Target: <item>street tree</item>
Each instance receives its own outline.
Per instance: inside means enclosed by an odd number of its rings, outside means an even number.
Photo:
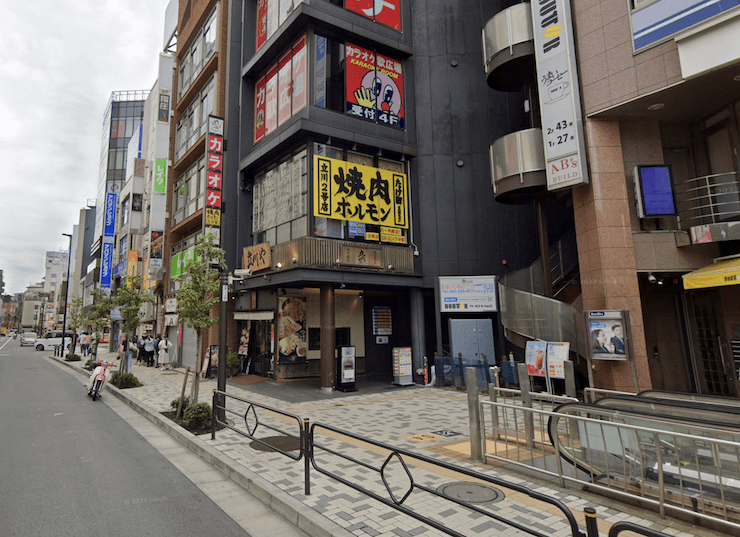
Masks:
[[[140,324],[141,315],[140,314],[141,306],[146,303],[150,303],[154,301],[153,296],[149,293],[142,290],[142,279],[138,277],[127,278],[127,285],[116,290],[115,294],[111,297],[112,305],[118,309],[122,322],[123,339],[125,338],[127,348],[131,336],[134,335]],[[117,377],[121,379],[123,373],[128,372],[128,348],[123,351],[120,367],[121,374]]]
[[[103,289],[93,289],[91,293],[93,302],[84,313],[84,322],[91,327],[92,331],[93,341],[94,341],[92,351],[93,357],[97,359],[97,353],[98,345],[104,329],[110,323],[112,304],[111,298]]]
[[[72,332],[72,341],[70,347],[70,353],[74,355],[78,338],[77,333],[79,329],[84,327],[83,299],[80,297],[76,297],[71,302],[67,313],[69,322],[69,326]]]
[[[215,244],[216,238],[211,232],[204,236],[199,237],[198,242],[194,248],[194,255],[182,269],[183,274],[173,279],[181,284],[177,296],[177,311],[181,321],[197,332],[197,365],[192,387],[192,395],[190,400],[192,404],[198,404],[199,373],[202,369],[204,331],[219,322],[219,318],[212,315],[212,310],[219,300],[219,271],[216,266],[221,270],[226,270],[225,257],[225,252]],[[182,398],[176,415],[179,420],[182,409]]]

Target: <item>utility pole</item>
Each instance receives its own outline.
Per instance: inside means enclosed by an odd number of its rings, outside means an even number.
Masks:
[[[64,306],[63,313],[62,335],[61,350],[61,357],[64,358],[65,343],[66,327],[67,307],[70,277],[69,271],[70,271],[71,252],[72,242],[72,235],[70,234],[62,233],[63,236],[67,236],[69,238],[68,261],[67,272],[67,276],[65,288]]]

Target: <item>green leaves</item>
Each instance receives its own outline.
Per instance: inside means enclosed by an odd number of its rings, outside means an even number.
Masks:
[[[139,327],[141,317],[139,315],[142,304],[154,302],[154,299],[151,294],[141,290],[142,280],[138,277],[132,277],[127,282],[127,286],[117,289],[115,294],[111,299],[112,305],[118,308],[122,319],[124,332],[129,333],[133,333]]]

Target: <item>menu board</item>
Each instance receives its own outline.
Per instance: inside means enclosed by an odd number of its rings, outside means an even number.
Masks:
[[[393,366],[394,384],[405,386],[413,384],[412,371],[412,351],[411,347],[397,347],[393,349]]]
[[[547,366],[549,379],[565,379],[564,362],[569,358],[570,342],[550,342],[547,346]]]
[[[526,344],[525,355],[525,359],[528,375],[544,377],[546,376],[546,360],[547,342],[543,341],[528,341]]]
[[[390,307],[380,306],[372,308],[373,335],[392,335],[392,313]]]

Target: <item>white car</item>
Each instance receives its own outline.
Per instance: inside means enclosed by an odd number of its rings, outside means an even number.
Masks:
[[[36,343],[37,337],[37,333],[30,331],[24,331],[21,336],[20,341],[20,346],[32,346]]]
[[[62,331],[49,331],[41,338],[35,339],[35,348],[37,351],[54,350],[54,347],[62,344]],[[65,347],[69,348],[72,341],[72,331],[66,331],[64,336],[65,340]]]

